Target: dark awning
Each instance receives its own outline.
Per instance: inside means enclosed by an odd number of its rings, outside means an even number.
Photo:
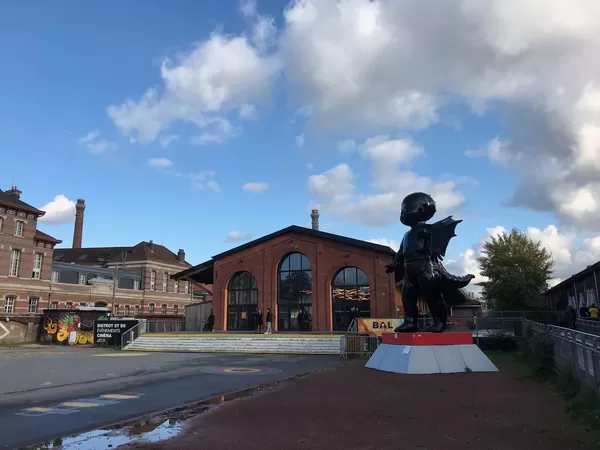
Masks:
[[[197,283],[209,284],[213,284],[213,276],[214,262],[212,259],[199,265],[190,268],[172,275],[171,278],[177,280],[189,280],[193,281]]]

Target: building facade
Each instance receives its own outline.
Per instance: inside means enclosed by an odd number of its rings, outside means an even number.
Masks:
[[[213,308],[216,318],[215,329],[233,331],[252,330],[256,324],[256,312],[261,311],[264,318],[269,307],[274,314],[274,329],[280,331],[346,331],[359,310],[361,317],[388,318],[401,316],[401,298],[396,286],[394,275],[385,274],[385,266],[393,260],[395,252],[389,247],[318,231],[318,221],[313,210],[313,229],[292,226],[215,256],[211,260],[174,275],[174,279],[186,279],[213,285]]]
[[[202,291],[202,300],[211,293],[210,286],[196,285],[187,280],[175,281],[170,276],[192,266],[185,259],[185,252],[181,249],[175,254],[163,246],[144,241],[130,247],[82,248],[85,201],[77,201],[73,248],[55,248],[62,242],[37,229],[37,219],[45,213],[20,200],[20,190],[14,187],[8,191],[0,191],[0,314],[37,314],[46,308],[74,308],[87,305],[106,306],[117,315],[156,316],[183,316],[184,306],[194,301],[194,291]]]
[[[548,307],[555,309],[562,309],[566,306],[571,304],[577,312],[582,307],[589,307],[592,303],[599,305],[598,296],[599,294],[600,262],[597,262],[560,283],[548,290],[545,294]]]

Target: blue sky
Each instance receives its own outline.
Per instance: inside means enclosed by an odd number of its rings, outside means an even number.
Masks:
[[[257,237],[292,224],[310,226],[310,209],[316,205],[321,210],[321,229],[361,239],[399,240],[406,229],[397,220],[402,196],[421,186],[441,195],[439,220],[449,213],[465,219],[448,251],[457,271],[473,269],[473,261],[464,260],[470,248],[476,255],[482,241],[493,227],[536,227],[544,244],[557,254],[566,244],[568,255],[559,256],[562,271],[600,256],[600,241],[595,241],[597,211],[589,206],[573,207],[580,199],[596,196],[595,183],[569,184],[547,161],[573,160],[584,154],[584,143],[576,141],[565,155],[548,147],[558,127],[543,126],[557,102],[552,90],[561,85],[571,94],[571,107],[585,94],[566,74],[546,76],[533,43],[534,22],[515,25],[524,28],[513,65],[497,66],[498,54],[514,43],[511,12],[500,17],[495,41],[464,37],[459,20],[481,23],[485,11],[474,11],[456,18],[456,27],[440,27],[437,42],[418,21],[432,13],[412,1],[412,7],[357,0],[336,2],[307,0],[286,6],[273,0],[254,3],[180,1],[173,4],[153,0],[140,3],[109,1],[100,3],[64,2],[11,2],[0,5],[0,53],[2,60],[0,95],[0,144],[5,168],[2,189],[17,184],[25,201],[42,208],[61,194],[70,200],[86,199],[84,246],[130,245],[149,238],[174,250],[185,248],[189,260],[196,264],[251,237]],[[71,203],[65,200],[51,205],[55,210],[40,228],[71,245],[72,234]],[[251,193],[241,188],[247,183],[261,183],[265,190]],[[392,38],[394,29],[412,36],[400,44]],[[551,36],[540,44],[540,54],[554,46]],[[149,89],[155,89],[149,107],[142,97]],[[352,182],[353,195],[344,195],[343,185]],[[580,71],[595,82],[592,67]],[[409,174],[428,179],[408,183]],[[450,1],[447,13],[461,5]],[[475,55],[485,59],[469,63]]]

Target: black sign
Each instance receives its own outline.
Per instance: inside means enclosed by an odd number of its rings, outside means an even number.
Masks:
[[[121,346],[122,338],[123,334],[135,326],[139,322],[136,320],[97,320],[94,324],[94,342],[97,344],[102,344],[110,346]],[[124,345],[125,345],[134,340],[139,334],[138,329],[137,328],[130,333],[129,332],[124,340]]]

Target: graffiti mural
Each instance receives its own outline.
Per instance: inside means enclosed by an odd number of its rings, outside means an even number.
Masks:
[[[105,311],[92,311],[62,310],[55,309],[51,310],[44,310],[44,315],[41,330],[40,340],[57,344],[65,345],[88,344],[94,344],[94,324],[95,320],[106,320],[107,318]]]

